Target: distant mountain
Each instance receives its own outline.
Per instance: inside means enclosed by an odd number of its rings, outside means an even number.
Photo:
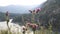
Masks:
[[[25,13],[29,13],[29,11],[27,10],[33,9],[39,6],[22,6],[14,5],[10,5],[8,6],[0,6],[0,12],[4,12],[9,11],[11,13],[22,13],[20,14]]]

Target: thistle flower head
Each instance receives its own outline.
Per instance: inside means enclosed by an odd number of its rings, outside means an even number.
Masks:
[[[9,15],[7,10],[6,15],[7,17]]]
[[[36,14],[37,13],[42,10],[40,9],[42,8],[38,8],[34,10],[36,10]]]
[[[31,12],[33,11],[29,10],[30,13],[33,13]]]

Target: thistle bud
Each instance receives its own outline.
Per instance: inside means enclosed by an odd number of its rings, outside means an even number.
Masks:
[[[6,13],[6,16],[8,16],[8,10]]]
[[[30,26],[30,23],[27,23],[28,26]]]
[[[33,13],[31,12],[33,11],[29,10],[30,13]]]
[[[22,26],[22,27],[24,31],[26,27],[24,26]]]
[[[36,13],[34,9],[33,12],[34,15]]]
[[[36,11],[37,14],[39,11]]]
[[[32,11],[35,12],[35,10]]]

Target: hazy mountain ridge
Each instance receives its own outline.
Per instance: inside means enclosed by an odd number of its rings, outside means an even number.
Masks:
[[[8,6],[0,6],[0,12],[4,12],[9,11],[11,13],[22,13],[20,14],[25,13],[29,13],[29,11],[27,10],[33,9],[39,6],[22,6],[14,5],[10,5]]]

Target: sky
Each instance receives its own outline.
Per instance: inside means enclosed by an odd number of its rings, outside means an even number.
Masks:
[[[38,5],[48,0],[0,0],[0,6],[4,6],[13,5],[18,5],[27,6]]]

